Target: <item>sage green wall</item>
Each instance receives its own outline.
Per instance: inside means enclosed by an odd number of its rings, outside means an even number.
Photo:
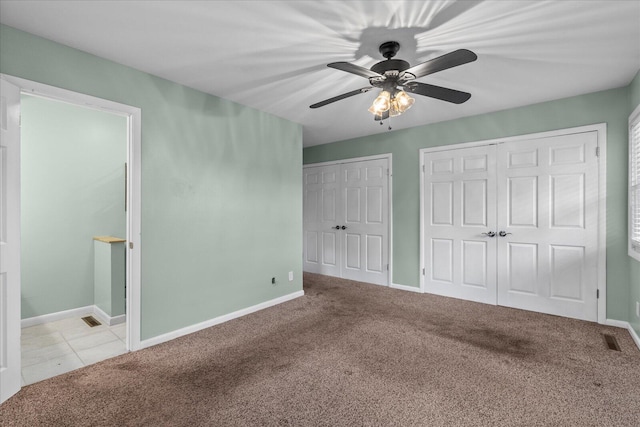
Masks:
[[[389,132],[372,121],[372,129],[379,130],[376,134],[366,137],[306,148],[303,159],[304,164],[384,153],[393,153],[393,283],[419,287],[419,149],[429,147],[512,136],[606,122],[607,124],[607,316],[612,319],[627,320],[629,308],[629,258],[626,254],[627,218],[627,120],[628,114],[627,88],[622,88],[502,111],[407,129]],[[407,114],[429,114],[417,105]]]
[[[631,113],[640,103],[640,70],[634,78],[629,86]]]
[[[3,25],[0,29],[0,72],[138,107],[142,109],[142,192],[141,337],[146,339],[301,290],[302,285],[302,134],[300,125],[235,103],[227,101]],[[294,271],[294,282],[287,282],[287,271]],[[272,286],[270,278],[275,276],[278,282]]]
[[[22,194],[21,205],[22,235],[21,275],[22,319],[94,304],[94,253],[93,236],[106,234],[125,238],[126,228],[124,205],[124,169],[127,135],[126,118],[41,98],[23,95],[21,100],[22,108],[21,137],[21,162]]]
[[[637,301],[640,301],[640,262],[630,257],[630,296],[629,301],[630,305],[629,310],[629,321],[637,334],[640,336],[640,318],[636,317],[635,306]],[[640,70],[636,75],[629,87],[630,88],[629,92],[630,104],[628,114],[629,116],[640,104]]]

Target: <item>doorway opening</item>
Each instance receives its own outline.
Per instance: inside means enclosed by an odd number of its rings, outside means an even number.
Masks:
[[[20,226],[23,235],[17,244],[6,245],[4,252],[20,261],[11,265],[28,264],[36,258],[37,262],[19,268],[24,272],[29,267],[29,274],[15,275],[20,292],[6,304],[22,306],[22,315],[7,315],[5,333],[1,338],[7,343],[8,363],[3,370],[3,381],[11,379],[11,395],[20,387],[12,380],[20,377],[20,364],[15,362],[26,349],[14,344],[13,336],[20,336],[20,328],[45,328],[48,323],[61,330],[69,326],[76,329],[55,335],[50,350],[54,351],[61,338],[67,343],[81,335],[80,327],[91,328],[81,318],[92,314],[101,324],[102,331],[92,331],[93,344],[100,341],[114,345],[120,340],[122,352],[140,349],[140,194],[141,112],[138,108],[11,76],[1,75],[2,80],[19,89],[17,107],[24,129],[15,136],[3,136],[3,144],[18,146],[18,156],[8,157],[12,162],[9,169],[18,170],[23,179],[7,179],[4,185],[7,192],[7,204],[13,215],[7,219],[19,218],[44,210],[50,215],[38,219],[39,226],[25,230],[26,225],[35,223],[30,220]],[[105,117],[119,123],[120,147],[117,155],[122,161],[112,158],[109,165],[95,161],[111,156],[99,144],[101,128],[79,120],[70,123],[84,132],[88,146],[77,145],[64,152],[62,145],[69,142],[64,136],[35,150],[36,165],[31,172],[38,179],[26,179],[21,170],[20,151],[26,164],[33,155],[23,143],[32,139],[24,134],[30,126],[28,116],[31,104],[56,105],[60,111],[74,109],[84,114]],[[61,269],[62,259],[83,260],[80,267],[84,289],[78,286],[58,290],[53,287],[54,280],[48,281],[50,287],[43,291],[34,290],[28,283],[30,274],[45,276]],[[110,213],[118,212],[117,226],[92,225],[96,232],[79,244],[68,235],[55,237],[51,230],[71,232],[86,227],[90,217],[97,217],[100,223],[109,221]],[[48,251],[57,256],[58,260],[43,256],[30,257],[26,255],[34,239],[32,231],[37,231],[35,239],[49,240]],[[47,184],[37,192],[53,209],[36,209],[38,204],[31,205],[29,183]],[[68,218],[56,224],[52,216],[64,217],[63,209],[68,205],[86,214],[78,219]],[[104,282],[122,286],[102,291],[97,290],[99,278],[106,275]],[[72,282],[72,267],[67,266],[68,277],[64,279],[64,273],[57,273],[57,282]],[[101,356],[84,351],[84,364],[95,363]],[[60,302],[65,297],[76,298],[75,303],[65,306]],[[58,117],[49,116],[54,127],[60,124]],[[35,297],[39,292],[47,294],[46,301]],[[92,178],[80,172],[97,172]],[[64,182],[57,181],[58,175],[66,175]],[[92,343],[83,343],[79,347],[90,348]],[[94,202],[100,198],[108,200],[102,204]],[[17,223],[7,220],[9,228]],[[22,384],[33,382],[22,378]],[[83,351],[72,348],[76,355]],[[96,249],[101,244],[107,249]],[[40,358],[46,357],[44,350]]]
[[[22,94],[20,139],[21,155],[21,367],[23,380],[26,385],[90,364],[125,353],[126,323],[125,297],[126,175],[127,117],[37,96]],[[95,319],[91,326],[81,319]]]

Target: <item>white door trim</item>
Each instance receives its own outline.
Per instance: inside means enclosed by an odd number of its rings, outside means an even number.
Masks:
[[[383,159],[387,159],[389,172],[388,177],[388,207],[387,205],[389,222],[388,227],[388,252],[389,256],[388,281],[388,287],[397,287],[393,283],[393,216],[393,170],[392,153],[386,153],[384,154],[343,159],[331,161],[307,164],[303,164],[303,169],[313,167],[335,165],[365,161]]]
[[[0,405],[20,390],[21,386],[20,321],[21,312],[19,287],[21,274],[20,263],[21,244],[20,213],[20,141],[19,118],[20,108],[20,88],[0,78],[0,115],[0,140],[0,214]]]
[[[425,269],[424,258],[424,214],[422,210],[424,194],[424,153],[451,150],[510,142],[514,142],[580,133],[597,131],[599,153],[598,168],[598,185],[599,189],[598,200],[598,282],[597,287],[600,295],[598,301],[598,323],[603,324],[607,323],[606,308],[607,289],[606,272],[606,182],[607,123],[596,124],[576,127],[508,137],[455,144],[419,149],[420,176],[420,291],[425,293],[425,278],[424,273]]]
[[[140,273],[141,251],[140,235],[141,229],[141,109],[139,108],[48,85],[5,74],[0,74],[1,78],[19,87],[22,93],[51,99],[126,117],[127,121],[127,159],[128,169],[127,192],[127,239],[130,249],[126,251],[126,274],[127,292],[126,299],[127,324],[126,345],[128,350],[134,351],[142,348],[140,339],[141,309],[140,297],[141,281]]]

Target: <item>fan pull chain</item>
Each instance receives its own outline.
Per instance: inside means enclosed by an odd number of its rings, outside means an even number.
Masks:
[[[390,124],[390,115],[388,118],[388,130],[392,130],[392,128]],[[379,123],[381,125],[385,124],[384,123],[383,119],[381,119]]]

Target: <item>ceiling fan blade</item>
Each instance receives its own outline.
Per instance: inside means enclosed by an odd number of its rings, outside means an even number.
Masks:
[[[336,62],[327,64],[328,67],[351,73],[363,77],[368,78],[375,77],[379,77],[382,75],[376,72],[375,72],[368,69],[351,63],[345,62]]]
[[[374,121],[382,121],[387,119],[388,117],[389,119],[389,112],[388,110],[384,112],[383,111],[382,115],[375,115],[374,117]]]
[[[409,73],[418,78],[437,72],[475,61],[477,59],[477,55],[472,51],[465,49],[460,49],[441,56],[417,65],[405,70],[405,73]]]
[[[365,93],[374,88],[371,87],[365,87],[360,89],[359,89],[339,95],[325,100],[311,105],[310,108],[318,108],[337,101],[356,95],[361,93]]]
[[[418,82],[410,82],[404,86],[405,90],[409,92],[457,104],[465,103],[471,96],[470,93],[460,91]]]

